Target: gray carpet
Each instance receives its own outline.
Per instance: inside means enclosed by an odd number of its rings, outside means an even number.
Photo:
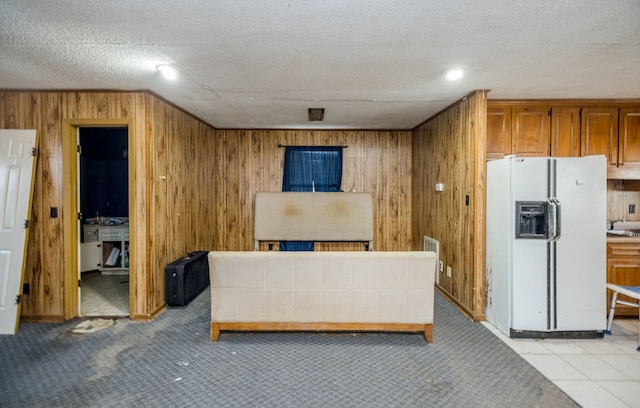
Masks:
[[[356,333],[222,333],[217,343],[209,342],[209,289],[184,308],[170,308],[150,324],[121,319],[108,328],[89,334],[71,334],[71,329],[80,319],[60,324],[22,323],[17,336],[0,336],[0,407],[183,407],[571,407],[579,406],[481,325],[470,321],[440,295],[436,295],[434,335],[436,344],[427,344],[419,334]]]

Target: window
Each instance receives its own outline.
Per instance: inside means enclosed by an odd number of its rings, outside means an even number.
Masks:
[[[342,171],[342,147],[291,146],[293,147],[286,147],[285,153],[283,183],[282,191],[331,191],[336,192],[340,191]]]
[[[283,183],[282,191],[303,191],[326,192],[341,192],[342,162],[342,147],[328,146],[287,146],[285,152]],[[280,243],[279,250],[284,251],[314,251],[314,241],[288,241]]]

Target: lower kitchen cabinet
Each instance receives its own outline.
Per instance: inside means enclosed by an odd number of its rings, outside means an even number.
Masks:
[[[84,241],[81,245],[81,249],[80,266],[81,272],[98,269],[103,274],[127,274],[129,269],[129,234],[128,225],[109,226],[87,225],[83,225]]]
[[[607,282],[625,286],[640,286],[640,243],[607,243]],[[638,316],[638,308],[621,304],[616,304],[615,316]],[[607,290],[607,313],[610,307],[612,291]],[[619,294],[618,299],[630,302],[637,302],[636,300]]]
[[[83,242],[81,245],[80,270],[83,272],[90,271],[98,269],[102,267],[102,252],[101,243],[98,241],[93,241],[91,242]]]

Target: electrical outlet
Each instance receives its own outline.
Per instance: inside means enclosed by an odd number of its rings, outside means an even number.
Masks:
[[[451,277],[452,275],[452,271],[450,266],[447,266],[447,273],[446,271],[447,277]]]
[[[635,214],[635,204],[629,204],[629,214]]]
[[[439,271],[442,272],[443,272],[443,261],[439,261]]]

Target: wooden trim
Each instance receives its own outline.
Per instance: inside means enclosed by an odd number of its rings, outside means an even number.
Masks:
[[[528,100],[516,99],[512,100],[500,99],[488,100],[488,107],[498,107],[502,106],[507,107],[531,107],[548,105],[552,105],[558,107],[570,106],[587,107],[603,107],[607,106],[616,107],[623,107],[627,105],[636,106],[640,103],[640,99],[534,99]]]
[[[472,139],[474,144],[473,148],[474,156],[471,160],[474,166],[472,204],[473,224],[472,228],[474,237],[472,241],[474,247],[473,256],[472,306],[474,319],[478,314],[484,315],[485,305],[485,251],[486,233],[485,228],[486,218],[486,177],[487,113],[487,91],[478,91],[475,95],[475,104],[473,113],[475,126],[471,129],[476,133]]]
[[[62,129],[63,159],[63,189],[64,193],[63,208],[63,228],[64,244],[63,253],[65,269],[63,280],[63,288],[64,318],[69,319],[79,315],[78,294],[78,257],[79,237],[77,215],[78,211],[77,194],[77,182],[78,178],[77,169],[78,164],[77,151],[77,129],[81,127],[128,127],[128,150],[133,153],[135,134],[134,119],[123,118],[115,119],[101,118],[103,119],[63,119]],[[136,239],[136,233],[135,229],[137,213],[135,203],[135,196],[130,195],[135,191],[135,172],[131,172],[135,167],[135,154],[129,154],[129,225],[134,227],[130,232],[130,243]],[[135,288],[130,283],[130,314],[133,314],[136,294]],[[129,277],[135,276],[135,253],[130,261]]]
[[[445,289],[444,289],[442,285],[436,285],[435,288],[439,293],[447,299],[455,306],[465,315],[472,320],[476,320],[474,313],[462,304]],[[485,320],[484,318],[477,320]],[[485,316],[483,314],[479,316]]]
[[[130,315],[130,319],[141,322],[146,322],[151,321],[158,317],[161,313],[162,314],[167,308],[165,303],[154,310],[150,315],[136,314],[132,314]]]
[[[49,323],[61,323],[65,321],[65,317],[61,315],[26,315],[20,317],[20,322],[28,322]]]
[[[76,125],[63,120],[62,130],[63,138],[62,142],[63,148],[62,154],[63,174],[63,207],[61,216],[63,220],[63,263],[66,267],[64,271],[63,282],[63,302],[64,318],[69,319],[78,315],[78,246],[79,238],[77,228],[77,158]]]
[[[299,323],[277,322],[211,322],[211,341],[215,342],[218,338],[220,331],[224,330],[235,331],[384,331],[407,332],[424,332],[424,336],[427,342],[433,343],[433,324],[386,323]]]
[[[625,166],[620,166],[616,167],[610,166],[607,167],[607,179],[615,179],[636,180],[640,179],[640,170],[638,167],[630,165]]]
[[[476,90],[470,93],[458,100],[452,103],[440,111],[434,114],[417,125],[413,128],[408,130],[413,131],[426,124],[431,120],[448,111],[452,108],[461,103],[466,101],[469,97],[475,97],[479,93],[483,93],[486,100],[487,94],[491,91],[488,89],[479,89],[481,90]]]

